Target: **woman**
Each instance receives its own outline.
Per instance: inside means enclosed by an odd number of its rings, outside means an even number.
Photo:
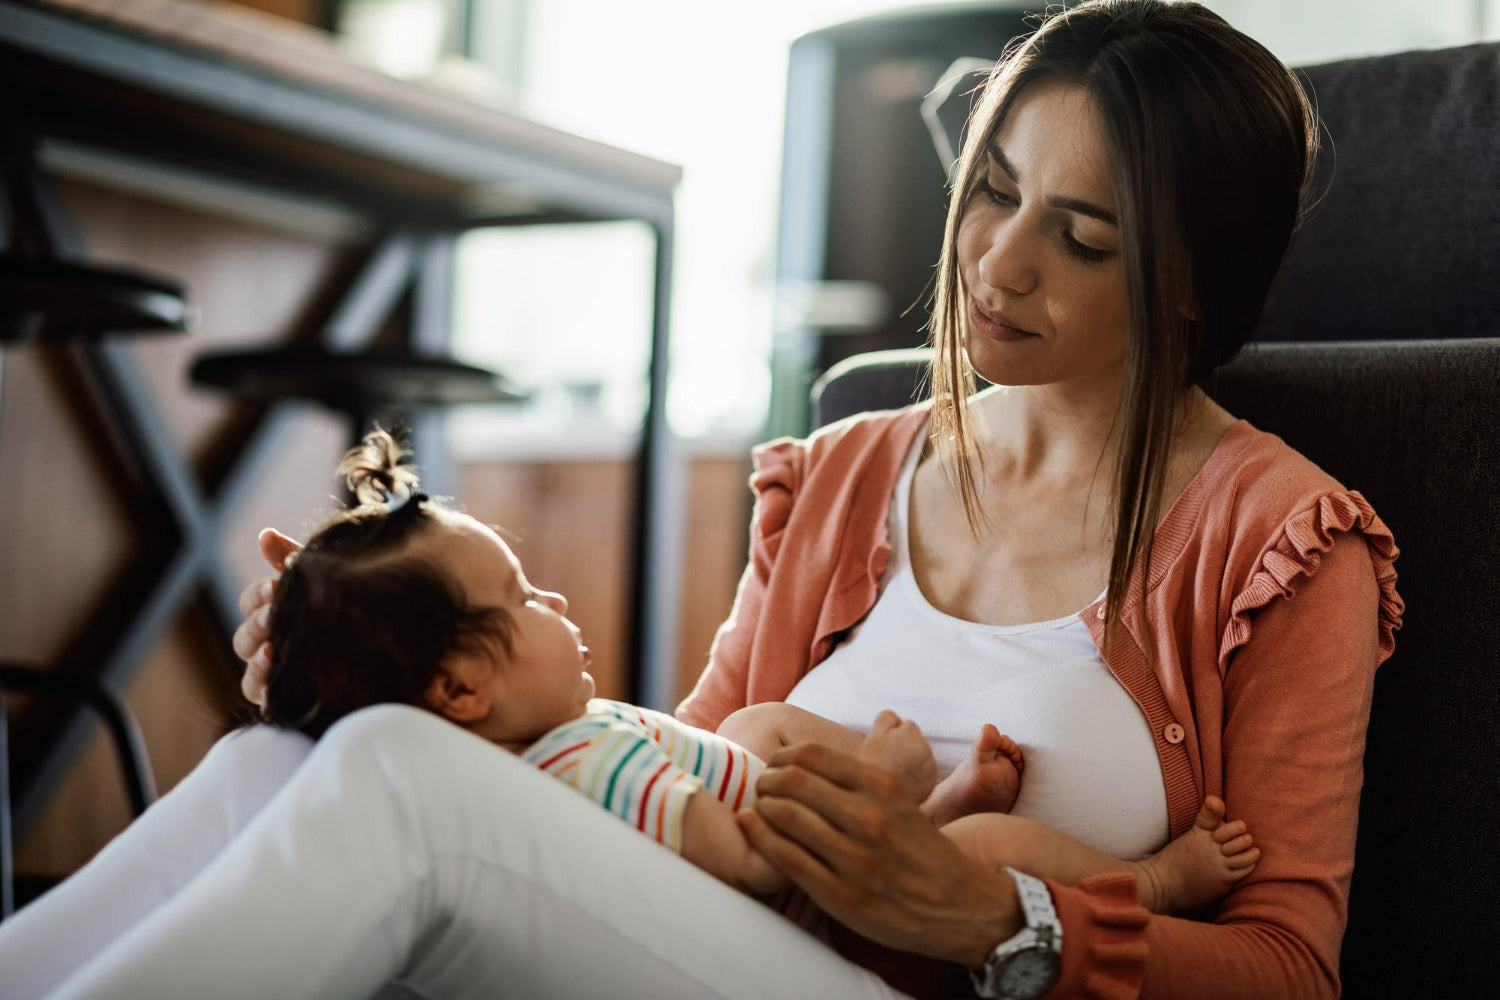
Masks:
[[[971,971],[987,996],[1336,996],[1371,681],[1399,626],[1391,537],[1369,506],[1278,441],[1223,412],[1197,386],[1248,337],[1294,228],[1315,145],[1314,121],[1296,81],[1271,55],[1198,5],[1099,0],[1053,16],[1002,61],[977,110],[957,175],[936,296],[932,404],[861,418],[758,450],[751,562],[701,683],[677,714],[709,727],[746,703],[786,699],[854,724],[879,700],[937,736],[960,709],[1024,732],[1028,770],[1017,810],[1081,836],[1150,848],[1183,831],[1204,795],[1217,795],[1254,830],[1262,861],[1204,922],[1148,915],[1129,876],[1102,875],[1071,888],[1009,872],[1002,843],[988,865],[963,855],[900,796],[888,775],[824,746],[786,748],[760,782],[761,811],[745,823],[750,840],[838,922],[876,943]],[[269,806],[261,751],[297,758],[275,736],[230,737],[163,805],[164,814],[231,797],[256,817],[174,868],[153,913],[65,986],[58,996],[173,996],[210,975],[215,995],[356,996],[397,975],[426,995],[477,995],[506,985],[519,995],[889,995],[883,985],[771,913],[596,826],[547,779],[505,767],[408,710],[382,706],[335,726]],[[143,898],[137,841],[184,823],[148,816],[0,941],[0,963],[87,899]],[[257,612],[237,634],[235,648],[249,655],[266,635]],[[606,906],[571,910],[575,882]],[[270,534],[262,547],[278,566],[288,543]],[[973,374],[1007,387],[968,397]],[[454,775],[445,786],[412,780],[435,771]],[[201,953],[215,951],[210,973],[191,967]],[[505,798],[503,824],[483,808]],[[263,650],[246,673],[252,694]]]

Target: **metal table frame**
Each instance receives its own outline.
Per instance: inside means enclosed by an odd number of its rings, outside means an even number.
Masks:
[[[339,79],[291,65],[197,44],[214,14],[180,0],[140,0],[124,14],[166,12],[164,31],[80,13],[81,0],[0,0],[0,97],[21,180],[0,201],[0,218],[42,252],[64,259],[83,259],[84,246],[35,159],[53,139],[205,172],[227,181],[333,203],[370,221],[375,236],[362,268],[343,288],[321,331],[324,346],[354,353],[365,347],[409,291],[413,305],[407,337],[413,351],[435,351],[447,342],[455,238],[464,229],[482,226],[630,219],[647,223],[657,237],[649,403],[643,431],[633,528],[634,576],[630,670],[634,699],[661,707],[670,699],[677,633],[682,470],[665,414],[676,167],[352,67]],[[163,633],[198,595],[226,635],[239,620],[236,584],[218,552],[220,529],[265,469],[289,423],[289,409],[275,406],[250,413],[208,481],[201,484],[172,442],[123,340],[66,347],[95,431],[107,443],[105,460],[124,474],[129,508],[159,551],[126,571],[54,668],[123,688]],[[91,725],[76,709],[27,713],[16,744],[39,760],[15,781],[18,828],[26,828],[81,748]],[[446,461],[418,424],[418,447],[440,480]]]

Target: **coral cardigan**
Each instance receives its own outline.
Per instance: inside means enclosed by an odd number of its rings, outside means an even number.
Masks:
[[[1103,601],[1082,611],[1105,663],[1143,710],[1156,739],[1174,838],[1188,829],[1205,794],[1223,796],[1231,817],[1245,820],[1263,854],[1256,868],[1226,896],[1208,922],[1150,914],[1138,905],[1133,877],[1123,873],[1094,876],[1075,888],[1048,882],[1063,925],[1063,974],[1051,997],[1274,998],[1335,997],[1353,858],[1363,752],[1375,669],[1391,654],[1404,605],[1395,590],[1394,538],[1363,497],[1345,488],[1276,437],[1241,421],[1232,426],[1160,523],[1144,595],[1138,573],[1123,607],[1123,625],[1110,649],[1103,648]],[[923,405],[863,415],[828,426],[805,441],[781,439],[756,448],[750,559],[729,618],[716,635],[707,669],[676,714],[691,724],[714,729],[732,710],[783,698],[873,606],[888,553],[887,512],[902,458],[929,418]],[[1149,662],[1143,647],[1143,616],[1154,640]]]

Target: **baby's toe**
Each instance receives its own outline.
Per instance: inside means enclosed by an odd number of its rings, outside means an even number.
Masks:
[[[1247,826],[1243,820],[1237,820],[1232,822],[1224,824],[1213,831],[1213,836],[1216,842],[1222,844],[1246,832]]]
[[[1253,845],[1253,839],[1251,835],[1247,833],[1221,845],[1221,851],[1225,856],[1240,854],[1250,849]]]
[[[1195,826],[1206,829],[1212,829],[1220,824],[1224,818],[1225,808],[1223,801],[1215,796],[1208,796],[1204,801],[1195,820]]]
[[[1005,738],[993,724],[986,723],[982,726],[981,731],[973,746],[976,757],[983,759],[991,755],[998,749]]]

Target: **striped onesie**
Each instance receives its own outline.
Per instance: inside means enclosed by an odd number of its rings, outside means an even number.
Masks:
[[[622,819],[680,854],[684,809],[692,794],[702,787],[736,811],[752,809],[756,800],[755,783],[766,765],[743,748],[708,731],[686,725],[669,715],[612,700],[591,698],[585,714],[547,732],[521,754],[522,758],[579,790]]]

